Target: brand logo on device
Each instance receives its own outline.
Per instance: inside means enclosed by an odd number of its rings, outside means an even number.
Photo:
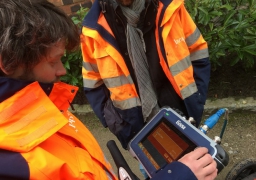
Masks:
[[[176,124],[184,130],[186,127],[186,126],[182,124],[180,120],[176,121]]]

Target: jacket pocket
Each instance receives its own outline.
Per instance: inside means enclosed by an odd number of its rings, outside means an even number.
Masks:
[[[113,105],[112,101],[109,98],[105,104],[104,109],[105,120],[108,127],[111,132],[117,136],[118,134],[123,128],[126,124],[126,123],[120,116]]]

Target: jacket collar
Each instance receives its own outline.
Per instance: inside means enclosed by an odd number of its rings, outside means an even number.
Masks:
[[[71,104],[77,92],[78,88],[78,87],[67,84],[62,82],[54,83],[41,83],[37,82],[46,95],[49,96],[50,100],[54,103],[57,108],[62,111],[66,111]],[[12,96],[17,92],[29,85],[30,84],[35,82],[32,81],[25,81],[4,77],[0,77],[0,103]]]
[[[10,97],[18,91],[22,89],[26,86],[33,82],[31,81],[24,81],[10,78],[4,77],[0,77],[0,103],[6,99]],[[53,87],[53,83],[39,83],[41,87],[47,95],[49,95]]]

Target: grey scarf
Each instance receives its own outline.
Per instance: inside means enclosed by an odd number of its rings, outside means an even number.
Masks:
[[[140,18],[140,14],[145,7],[145,0],[134,0],[133,4],[129,7],[121,6],[122,11],[124,15],[127,19],[127,33],[126,33],[128,53],[132,63],[135,73],[137,80],[139,91],[140,98],[141,102],[144,121],[147,121],[158,112],[159,108],[157,102],[157,98],[153,88],[152,81],[150,77],[149,71],[149,67],[147,62],[147,58],[145,53],[146,49],[145,43],[143,38],[143,34],[141,30],[137,28],[137,24]]]

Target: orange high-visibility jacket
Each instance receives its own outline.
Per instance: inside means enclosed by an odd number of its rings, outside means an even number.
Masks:
[[[129,71],[121,54],[113,33],[105,18],[100,5],[99,0],[95,0],[92,8],[84,20],[81,38],[82,42],[81,44],[83,56],[83,70],[82,68],[84,87],[87,98],[92,105],[95,112],[102,122],[104,126],[109,126],[106,119],[107,117],[104,111],[104,103],[109,97],[112,101],[114,106],[123,120],[130,124],[134,124],[135,130],[130,128],[125,130],[126,135],[120,135],[119,140],[127,138],[129,140],[143,125],[142,119],[140,114],[140,110],[141,105],[139,97]],[[197,125],[200,123],[207,92],[210,73],[210,65],[207,44],[189,14],[185,8],[183,0],[159,0],[157,12],[155,33],[157,50],[162,68],[166,76],[174,88],[176,92],[184,101],[189,115],[197,120]],[[197,64],[197,68],[194,68],[194,64]],[[105,86],[108,91],[104,90]]]
[[[54,83],[48,97],[37,81],[28,85],[0,103],[0,179],[23,179],[44,180],[48,179],[57,180],[89,179],[96,180],[103,180],[116,179],[110,165],[105,158],[103,152],[93,136],[85,126],[72,114],[68,111],[69,103],[73,100],[78,88],[64,83]]]

